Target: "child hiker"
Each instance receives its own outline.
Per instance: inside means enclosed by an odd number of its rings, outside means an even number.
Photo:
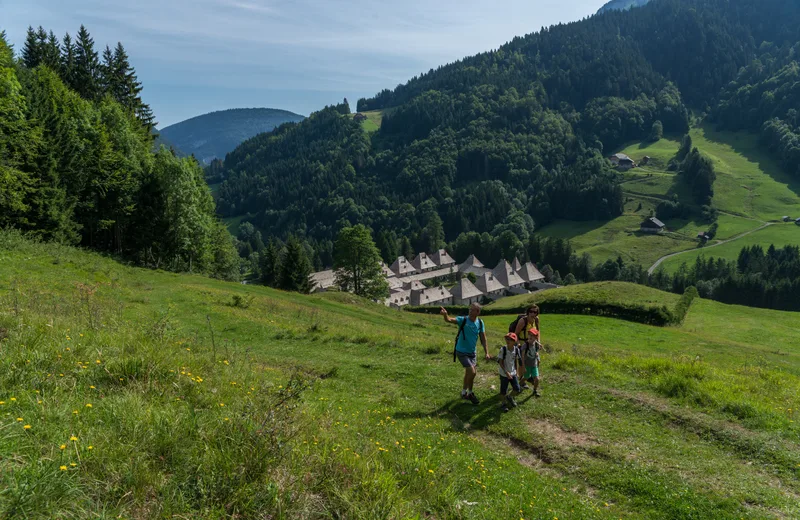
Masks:
[[[505,337],[506,345],[501,348],[498,357],[500,381],[500,393],[504,398],[502,408],[504,412],[509,411],[509,407],[516,407],[517,404],[512,395],[508,395],[508,387],[510,383],[513,389],[513,395],[519,395],[521,390],[517,374],[517,362],[520,357],[520,352],[517,343],[518,339],[515,333],[508,333]]]
[[[524,379],[533,384],[533,396],[540,397],[538,390],[540,380],[539,373],[540,357],[539,352],[542,346],[539,340],[539,331],[533,328],[528,331],[527,339],[522,350],[522,356],[525,366],[525,370]]]

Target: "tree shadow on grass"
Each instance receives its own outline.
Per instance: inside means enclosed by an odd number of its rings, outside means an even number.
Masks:
[[[752,163],[756,164],[759,169],[778,183],[785,184],[795,195],[800,196],[800,178],[793,177],[773,156],[770,152],[758,144],[759,135],[747,132],[738,132],[718,131],[709,125],[704,125],[702,128],[704,137],[708,140],[726,145]]]
[[[485,397],[477,406],[461,399],[454,399],[433,410],[427,411],[422,410],[418,411],[399,412],[392,415],[394,419],[449,418],[453,431],[461,432],[473,430],[487,430],[490,426],[499,422],[501,417],[505,414],[501,407],[503,398],[498,392],[489,397]],[[508,413],[512,414],[519,411],[522,406],[533,398],[532,392],[525,392],[516,398],[518,405],[517,409],[511,409]]]

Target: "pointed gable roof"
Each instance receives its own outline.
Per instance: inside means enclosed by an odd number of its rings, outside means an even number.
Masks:
[[[455,261],[448,253],[445,249],[441,249],[430,255],[430,259],[434,262],[433,263],[440,267],[447,267],[455,265]]]
[[[487,272],[482,275],[478,277],[475,285],[482,293],[487,294],[491,293],[496,291],[505,289],[505,287],[502,283],[497,280],[491,272]]]
[[[476,276],[480,276],[489,271],[475,255],[470,255],[467,260],[458,266],[458,271],[462,273],[472,273],[476,275]]]
[[[411,293],[410,303],[414,306],[422,306],[436,304],[444,301],[452,297],[450,291],[442,286],[422,290],[412,290]]]
[[[519,271],[522,269],[522,265],[517,257],[515,257],[515,258],[511,265],[513,270],[515,271]]]
[[[418,271],[422,271],[435,268],[436,264],[423,252],[418,254],[418,255],[412,262],[413,267]]]
[[[496,279],[505,286],[509,288],[515,286],[522,285],[526,282],[517,273],[506,260],[501,260],[492,272]]]
[[[521,266],[522,267],[516,271],[522,279],[526,282],[537,282],[545,279],[544,275],[536,268],[534,264],[530,262],[527,262]]]
[[[381,269],[385,277],[390,278],[395,276],[395,273],[383,262],[380,263]]]
[[[395,261],[390,267],[391,271],[400,277],[416,273],[416,270],[412,264],[403,256],[399,256]]]
[[[408,282],[404,282],[401,287],[406,290],[425,290],[426,286],[419,281],[412,281]]]
[[[464,300],[478,296],[482,296],[483,292],[479,289],[471,282],[466,278],[462,278],[456,286],[451,291],[452,296],[457,299]]]

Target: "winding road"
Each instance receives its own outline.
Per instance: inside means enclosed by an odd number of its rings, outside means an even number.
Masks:
[[[763,225],[757,228],[738,235],[726,240],[718,242],[712,245],[708,245],[703,248],[704,250],[716,247],[739,239],[773,225],[773,223],[764,222]],[[664,260],[690,252],[696,251],[698,249],[691,249],[666,255],[657,260],[648,270],[648,274],[652,274]]]

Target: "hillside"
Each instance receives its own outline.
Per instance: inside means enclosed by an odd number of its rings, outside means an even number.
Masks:
[[[577,22],[555,26],[514,40],[495,50],[444,65],[358,103],[359,112],[370,115],[360,126],[332,121],[350,110],[345,107],[327,107],[288,131],[252,140],[231,153],[223,168],[226,181],[217,191],[219,210],[225,218],[244,216],[268,239],[301,236],[323,265],[330,265],[336,232],[345,224],[363,223],[373,229],[385,260],[402,251],[432,250],[467,242],[509,256],[530,256],[529,240],[534,232],[577,239],[576,249],[598,255],[595,262],[620,256],[649,266],[666,254],[691,248],[699,232],[711,224],[701,219],[702,205],[695,203],[670,236],[638,240],[636,227],[659,204],[682,189],[666,169],[669,156],[648,180],[618,175],[606,157],[635,143],[635,156],[643,155],[653,129],[667,136],[663,154],[688,131],[719,171],[712,202],[721,213],[722,238],[749,231],[794,204],[795,158],[800,149],[796,114],[780,96],[795,100],[792,86],[797,76],[796,55],[800,6],[776,0],[660,0],[629,11],[614,10]],[[751,162],[765,173],[750,183]],[[766,114],[759,110],[761,96],[769,101]],[[727,164],[724,155],[744,158]],[[703,120],[699,129],[691,129],[696,120]]]
[[[612,0],[606,4],[598,10],[598,14],[603,13],[608,11],[619,10],[625,10],[629,9],[633,7],[639,7],[647,4],[650,0]]]
[[[696,257],[702,254],[735,260],[742,247],[757,244],[767,248],[773,243],[777,246],[800,244],[800,230],[794,225],[756,231],[768,223],[778,223],[784,215],[800,215],[800,194],[796,178],[788,174],[773,154],[758,145],[757,136],[752,133],[717,131],[709,123],[692,129],[689,134],[698,149],[713,160],[717,174],[713,204],[719,211],[717,236],[709,245],[715,247],[700,249],[696,236],[698,232],[707,230],[710,223],[696,214],[689,217],[664,219],[668,229],[667,233],[657,236],[644,235],[638,232],[640,222],[662,202],[676,199],[690,206],[694,204],[686,187],[676,172],[667,170],[667,165],[677,152],[680,145],[677,138],[669,136],[656,142],[635,142],[619,150],[638,160],[648,155],[651,159],[650,164],[625,173],[621,186],[626,198],[624,215],[610,221],[577,223],[566,221],[557,221],[538,230],[543,236],[569,238],[579,253],[588,252],[598,262],[621,257],[627,261],[636,261],[648,268],[664,256],[682,251],[689,253],[670,258],[663,264],[668,272],[675,272],[683,261],[693,264]],[[720,247],[715,246],[722,242],[727,242]]]
[[[171,143],[185,155],[193,155],[201,162],[207,164],[215,158],[225,159],[226,154],[248,139],[258,134],[271,131],[285,122],[300,122],[304,117],[284,110],[262,108],[253,108],[249,109],[233,109],[215,112],[195,117],[158,130],[164,140]]]
[[[800,515],[800,425],[795,404],[800,396],[800,339],[795,314],[737,307],[696,299],[683,325],[660,328],[592,316],[543,315],[542,398],[521,397],[519,409],[503,415],[498,408],[496,367],[481,362],[476,390],[483,402],[476,408],[457,399],[462,371],[450,360],[454,328],[436,317],[397,312],[344,294],[305,296],[203,278],[125,267],[101,256],[62,246],[34,244],[0,231],[0,409],[5,417],[0,443],[0,516],[34,518],[102,516],[124,517],[447,518],[679,518],[793,518]],[[500,343],[511,316],[485,318],[492,350]]]

